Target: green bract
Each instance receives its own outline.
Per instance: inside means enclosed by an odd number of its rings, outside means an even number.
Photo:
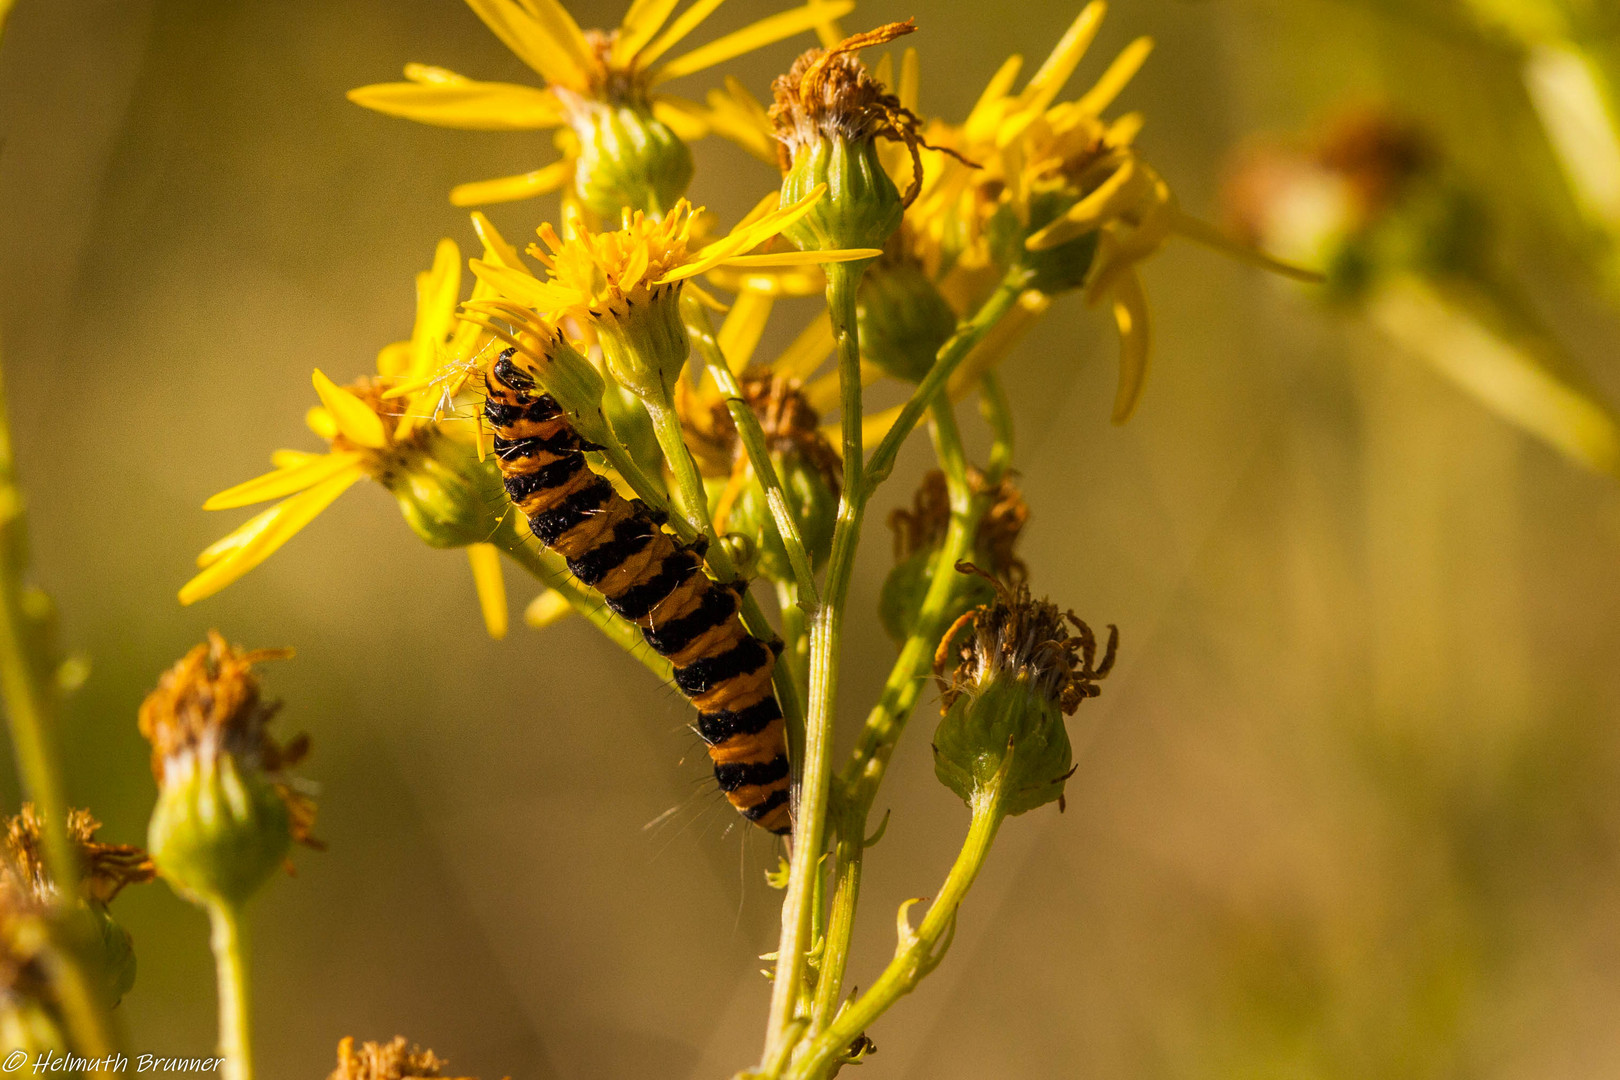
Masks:
[[[781,188],[781,206],[790,206],[825,183],[827,192],[806,215],[784,229],[782,234],[802,250],[881,248],[899,226],[904,209],[900,193],[883,168],[874,140],[852,141],[824,134],[796,148]]]
[[[938,352],[955,331],[957,319],[954,311],[920,267],[910,262],[883,260],[868,267],[856,298],[862,357],[891,376],[911,382],[919,382],[933,365]]]
[[[480,462],[475,447],[430,428],[420,452],[413,453],[403,466],[378,478],[396,498],[402,513],[412,530],[429,545],[438,548],[450,548],[485,542],[499,529],[505,517],[504,494],[501,478],[493,455]]]
[[[997,783],[1001,785],[1001,806],[1007,815],[1021,814],[1059,799],[1072,766],[1072,751],[1060,707],[1025,675],[1008,673],[970,693],[957,698],[939,724],[933,737],[936,774],[943,783],[967,802]]]
[[[239,768],[233,754],[212,756],[192,755],[188,768],[178,762],[171,765],[149,824],[148,847],[160,874],[183,892],[203,901],[239,906],[257,892],[281,864],[288,852],[293,838],[287,805],[270,780],[256,770]]]
[[[656,216],[668,210],[687,189],[693,177],[693,159],[687,145],[645,105],[615,104],[583,100],[571,110],[580,148],[575,167],[575,191],[585,208],[604,220],[617,220],[623,208],[639,209]]]

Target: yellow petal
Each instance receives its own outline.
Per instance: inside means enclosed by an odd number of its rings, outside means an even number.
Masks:
[[[733,76],[727,76],[725,82],[726,90],[711,89],[706,98],[709,108],[707,115],[708,124],[714,132],[740,145],[752,155],[773,166],[779,164],[778,143],[773,134],[766,110]]]
[[[390,343],[379,350],[376,367],[379,374],[388,377],[396,377],[407,371],[410,366],[413,354],[413,347],[410,341]]]
[[[1124,89],[1145,61],[1153,48],[1153,40],[1143,36],[1135,40],[1120,53],[1093,87],[1077,101],[1077,105],[1084,111],[1094,115],[1100,115]]]
[[[787,251],[759,254],[733,256],[723,261],[725,265],[735,267],[750,267],[793,266],[853,261],[880,257],[883,249],[869,248],[808,251]]]
[[[509,618],[506,593],[501,569],[499,548],[487,543],[478,543],[467,546],[467,552],[486,629],[490,637],[496,640],[503,639],[507,633]]]
[[[356,452],[341,452],[316,455],[310,460],[271,472],[232,487],[213,496],[204,503],[203,508],[209,510],[233,509],[287,496],[314,486],[347,469],[357,467],[362,455]]]
[[[1150,330],[1147,300],[1139,278],[1134,269],[1127,269],[1119,275],[1113,294],[1113,310],[1121,341],[1120,374],[1111,420],[1120,425],[1130,418],[1136,407],[1145,384],[1150,355]]]
[[[614,38],[610,53],[611,65],[616,68],[624,68],[653,37],[667,20],[677,5],[678,0],[634,0],[621,22],[618,32]]]
[[[1032,251],[1043,251],[1058,246],[1094,230],[1101,224],[1135,203],[1152,180],[1138,165],[1134,158],[1127,158],[1123,164],[1099,186],[1077,202],[1059,218],[1029,237],[1025,246]]]
[[[593,62],[589,48],[577,24],[555,0],[465,0],[494,34],[517,56],[552,83],[584,90]]]
[[[336,385],[318,369],[314,369],[312,380],[315,388],[339,432],[350,441],[358,445],[374,449],[382,449],[388,445],[388,437],[382,421],[370,407],[352,392]]]
[[[684,141],[693,142],[706,136],[710,129],[707,111],[698,103],[672,96],[663,96],[652,102],[653,115],[672,130],[675,135]]]
[[[501,295],[524,305],[543,310],[552,310],[567,303],[571,296],[569,292],[537,279],[531,274],[486,262],[480,259],[473,259],[469,265],[480,281],[488,282]]]
[[[539,169],[519,175],[457,185],[451,190],[450,201],[454,206],[468,206],[516,201],[535,197],[555,191],[571,179],[575,163],[569,159],[564,159]]]
[[[205,569],[249,543],[280,516],[280,505],[276,504],[257,514],[226,536],[205,548],[198,556],[196,562],[199,569]]]
[[[331,478],[322,483],[280,503],[254,518],[237,533],[243,539],[211,558],[210,564],[183,586],[179,594],[180,603],[188,605],[216,593],[261,563],[284,544],[365,474],[356,466]],[[220,549],[226,541],[221,541],[208,550]]]
[[[835,347],[835,340],[828,314],[824,311],[815,317],[778,358],[772,366],[772,372],[801,380],[808,379],[833,351]]]
[[[741,372],[749,363],[765,328],[775,300],[767,294],[755,292],[743,292],[737,296],[717,335],[717,342],[732,372]]]
[[[565,121],[559,103],[549,91],[520,84],[477,82],[456,77],[456,81],[386,83],[364,86],[348,91],[348,100],[377,112],[433,125],[472,130],[528,130],[554,128]]]
[[[920,75],[918,51],[913,47],[908,47],[903,51],[897,95],[903,108],[914,111],[918,109]]]
[[[333,441],[338,436],[338,428],[330,412],[323,407],[315,406],[307,411],[305,417],[306,425],[319,437],[329,442]]]
[[[1019,110],[1044,111],[1071,76],[1083,55],[1095,37],[1106,12],[1106,5],[1099,0],[1095,0],[1082,10],[1038,70],[1032,77],[1019,97]]]
[[[574,609],[566,597],[552,589],[545,589],[526,608],[524,614],[524,622],[533,629],[543,629],[552,625],[573,613]]]
[[[821,17],[814,27],[822,48],[830,48],[842,42],[847,36],[837,22],[837,16],[827,13],[834,6],[828,0],[808,0],[807,6],[820,11]]]
[[[702,249],[687,263],[674,269],[658,280],[659,285],[696,275],[722,263],[730,262],[732,257],[759,245],[805,215],[826,192],[827,186],[823,183],[794,203],[754,217],[758,207],[724,238]]]
[[[642,49],[638,56],[638,63],[644,70],[650,67],[654,62],[700,26],[725,0],[696,0],[650,45]]]
[[[412,337],[412,363],[408,374],[418,375],[430,372],[438,366],[438,353],[454,324],[456,307],[459,300],[461,277],[461,260],[459,248],[452,239],[444,238],[438,243],[431,269],[417,276],[417,305]]]
[[[279,449],[272,452],[270,459],[273,466],[277,469],[285,469],[304,464],[328,455],[320,453],[287,449]]]
[[[837,0],[837,2],[812,4],[778,13],[715,40],[667,63],[652,76],[652,84],[694,73],[802,32],[813,29],[827,19],[841,17],[854,9],[854,0]]]
[[[483,246],[485,261],[503,265],[519,271],[524,265],[516,248],[507,242],[487,216],[480,211],[474,211],[471,216],[473,226]]]
[[[986,86],[964,124],[964,134],[970,143],[980,142],[989,133],[984,130],[1001,112],[999,106],[1016,79],[1022,65],[1022,58],[1015,54],[1003,63]]]

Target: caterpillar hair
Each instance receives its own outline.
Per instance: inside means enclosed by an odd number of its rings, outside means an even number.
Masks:
[[[718,583],[703,573],[701,553],[660,529],[661,518],[640,500],[627,500],[589,467],[583,453],[597,447],[578,437],[558,403],[512,360],[516,350],[508,347],[487,367],[485,417],[495,431],[494,448],[507,494],[542,544],[564,557],[576,578],[601,594],[610,608],[639,627],[649,646],[672,662],[674,683],[698,710],[697,731],[707,746],[718,786],[744,818],[775,834],[787,834],[791,828],[785,722],[770,681],[776,657],[773,648],[746,632],[739,615],[742,586]]]

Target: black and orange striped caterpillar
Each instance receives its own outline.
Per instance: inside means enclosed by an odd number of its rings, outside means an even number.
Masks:
[[[643,501],[626,499],[588,466],[583,452],[596,448],[574,432],[562,407],[513,361],[514,349],[508,348],[487,367],[485,417],[495,431],[494,448],[507,493],[540,542],[566,559],[571,572],[584,584],[598,591],[611,609],[638,626],[649,646],[672,662],[675,685],[698,708],[697,732],[707,745],[717,783],[729,801],[746,819],[778,835],[790,832],[789,773],[784,719],[771,683],[776,648],[748,634],[740,619],[741,587],[712,581],[702,570],[702,549],[684,545],[660,528],[661,520]]]

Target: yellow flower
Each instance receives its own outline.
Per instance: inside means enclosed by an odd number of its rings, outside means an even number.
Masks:
[[[396,495],[411,527],[436,546],[467,546],[487,629],[497,639],[506,633],[507,614],[497,549],[486,541],[499,525],[499,502],[480,489],[472,424],[459,418],[437,419],[437,398],[454,396],[473,365],[470,361],[485,339],[477,326],[457,321],[462,258],[456,244],[447,238],[439,243],[431,269],[417,276],[417,314],[411,338],[380,350],[376,375],[341,388],[317,368],[312,381],[322,404],[307,413],[307,425],[331,445],[325,454],[283,449],[272,455],[275,470],[214,495],[203,507],[219,511],[279,500],[198,555],[199,573],[180,589],[179,600],[188,605],[216,593],[264,561],[361,478],[376,480]],[[493,265],[517,264],[517,255],[479,214],[474,221],[484,241],[485,259]],[[488,293],[475,288],[474,298]]]
[[[465,205],[525,199],[559,189],[574,175],[579,140],[599,137],[603,106],[652,117],[676,137],[688,139],[704,135],[711,127],[705,108],[694,102],[655,91],[665,82],[709,68],[813,28],[824,37],[836,31],[834,21],[854,8],[853,0],[815,0],[768,17],[667,61],[663,56],[694,32],[723,0],[696,0],[672,20],[678,0],[634,0],[618,28],[610,31],[583,31],[557,0],[467,0],[470,7],[505,44],[544,79],[546,87],[474,81],[442,68],[413,64],[404,69],[408,82],[377,84],[349,92],[351,101],[387,114],[443,126],[484,130],[525,130],[573,127],[577,139],[565,140],[563,160],[526,174],[459,186],[450,194],[454,204]],[[724,134],[729,129],[729,117],[715,127]]]
[[[579,223],[563,239],[548,222],[537,231],[545,246],[531,245],[528,252],[547,267],[545,281],[519,267],[484,259],[470,263],[479,280],[510,301],[540,311],[554,322],[566,318],[596,331],[611,373],[623,386],[639,394],[662,393],[686,359],[688,347],[678,305],[682,285],[689,279],[720,267],[749,269],[796,267],[877,256],[875,249],[749,253],[806,214],[825,191],[820,188],[789,206],[770,209],[778,197],[771,193],[730,234],[704,247],[695,247],[694,220],[700,212],[681,198],[661,221],[643,213],[625,211],[620,230],[597,233]]]

